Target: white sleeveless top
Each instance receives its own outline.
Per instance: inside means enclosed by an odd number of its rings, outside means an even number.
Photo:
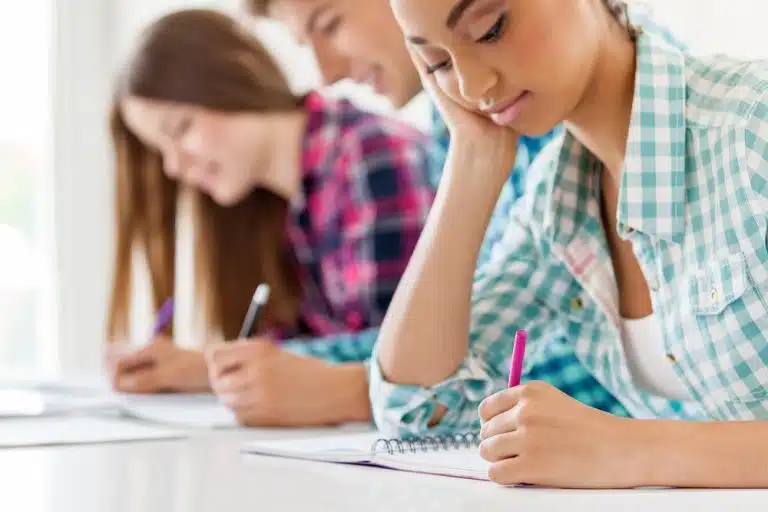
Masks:
[[[661,336],[661,328],[655,313],[641,319],[622,319],[622,341],[630,372],[637,387],[648,392],[670,399],[681,400],[691,400],[691,395],[674,370],[673,363],[666,356]]]

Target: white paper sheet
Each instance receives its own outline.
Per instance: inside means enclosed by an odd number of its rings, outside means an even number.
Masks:
[[[196,394],[190,395],[180,394],[145,395],[125,394],[119,394],[117,397],[118,407],[122,414],[139,419],[167,425],[195,428],[217,428],[238,427],[237,421],[233,413],[218,401],[217,396],[210,394]]]
[[[117,442],[182,438],[186,435],[180,431],[163,427],[138,424],[127,420],[82,416],[50,416],[31,418],[12,418],[0,420],[0,448],[43,446]]]

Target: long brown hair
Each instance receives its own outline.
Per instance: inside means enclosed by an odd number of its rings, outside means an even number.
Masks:
[[[144,31],[138,45],[119,76],[110,117],[116,168],[116,251],[112,294],[107,333],[110,342],[128,336],[133,257],[137,250],[146,256],[151,281],[153,304],[156,309],[175,292],[176,220],[181,187],[163,173],[161,154],[141,142],[126,126],[120,108],[122,99],[129,96],[191,104],[226,112],[257,111],[291,111],[301,108],[302,98],[292,93],[278,65],[254,36],[227,15],[209,10],[196,9],[175,12],[157,20]],[[296,322],[301,294],[296,265],[284,248],[287,201],[264,189],[257,189],[233,207],[221,207],[204,194],[190,191],[194,198],[196,304],[203,306],[210,334],[220,334],[226,339],[235,339],[255,287],[263,281],[272,287],[271,298],[256,328],[289,327]]]

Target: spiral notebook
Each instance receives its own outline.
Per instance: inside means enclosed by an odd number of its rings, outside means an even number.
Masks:
[[[376,434],[358,434],[310,439],[250,442],[243,446],[243,451],[248,454],[281,457],[326,462],[375,466],[398,470],[480,480],[488,480],[489,463],[481,458],[478,451],[479,435],[475,431],[447,436],[426,436],[407,440],[399,439],[385,439]]]

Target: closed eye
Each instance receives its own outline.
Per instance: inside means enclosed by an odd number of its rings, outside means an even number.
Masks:
[[[476,42],[482,44],[493,43],[499,40],[503,35],[507,20],[507,14],[503,12],[499,17],[496,22],[485,34],[475,41]]]
[[[427,66],[426,71],[427,74],[433,74],[438,71],[447,69],[450,65],[450,60],[445,60],[433,65]]]
[[[341,15],[337,15],[332,17],[329,21],[319,28],[319,30],[322,34],[326,36],[330,36],[334,34],[339,27],[342,21]]]
[[[190,116],[186,116],[180,120],[174,127],[170,134],[173,139],[177,139],[181,137],[188,131],[192,124],[192,120]]]

